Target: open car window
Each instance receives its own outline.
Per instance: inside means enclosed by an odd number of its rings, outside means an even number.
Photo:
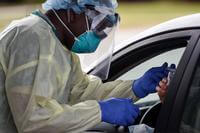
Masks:
[[[170,66],[171,63],[177,64],[175,65],[177,66],[182,56],[185,49],[185,46],[184,48],[180,48],[172,50],[169,51],[156,56],[148,60],[133,68],[124,74],[119,77],[118,80],[133,80],[138,78],[144,74],[144,72],[145,72],[152,67],[156,67],[161,65],[165,62],[168,62]],[[147,103],[146,104],[156,101],[160,100],[159,99],[158,95],[155,93],[156,94],[151,94],[144,98],[136,102],[139,104]]]

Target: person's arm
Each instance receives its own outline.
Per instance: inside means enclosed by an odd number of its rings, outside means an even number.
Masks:
[[[73,89],[72,87],[70,98],[70,103],[72,104],[87,100],[104,100],[112,97],[119,98],[131,98],[135,101],[137,101],[139,98],[136,97],[131,88],[132,88],[133,81],[132,80],[124,81],[120,80],[116,80],[111,82],[102,83],[102,80],[96,76],[88,75],[82,72],[81,66],[80,63],[78,55],[72,54],[72,61],[74,65],[72,69],[73,76],[71,77],[73,82],[72,83]]]
[[[62,60],[62,56],[55,57],[62,49],[58,48],[56,43],[54,39],[47,33],[40,36],[34,30],[27,32],[16,29],[15,35],[9,38],[2,39],[0,44],[7,44],[4,50],[5,56],[1,58],[5,66],[7,66],[5,83],[6,85],[6,92],[9,104],[18,132],[23,133],[75,133],[82,132],[87,129],[92,127],[101,122],[101,115],[100,108],[98,102],[94,100],[90,100],[72,105],[68,105],[67,102],[59,102],[62,101],[58,95],[62,88],[63,82],[63,76],[59,75],[58,68],[63,68],[62,64],[59,64],[55,61]],[[60,61],[64,63],[66,60]],[[37,28],[36,28],[36,30],[42,30]],[[68,67],[66,67],[67,72]]]

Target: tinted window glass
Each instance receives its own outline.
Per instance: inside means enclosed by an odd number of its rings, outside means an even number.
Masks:
[[[195,71],[194,76],[192,80],[192,84],[191,84],[185,107],[181,123],[180,128],[180,132],[183,133],[199,133],[200,131],[200,61],[199,59],[197,67]]]

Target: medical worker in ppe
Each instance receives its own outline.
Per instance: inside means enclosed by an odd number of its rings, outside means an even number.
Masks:
[[[120,125],[132,125],[137,117],[140,113],[139,108],[132,102],[148,95],[149,93],[153,93],[162,88],[159,84],[163,78],[167,77],[168,72],[166,63],[159,67],[151,68],[141,77],[133,81],[116,81],[104,83],[97,77],[88,75],[82,72],[78,56],[74,53],[91,53],[95,51],[102,40],[105,39],[116,25],[119,19],[115,11],[118,3],[114,0],[48,0],[42,5],[46,12],[45,14],[38,10],[34,12],[29,16],[23,19],[14,21],[0,34],[0,108],[0,133],[15,133],[75,133],[82,132],[102,122]]]

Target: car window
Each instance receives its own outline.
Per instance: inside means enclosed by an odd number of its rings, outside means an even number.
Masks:
[[[199,133],[200,131],[200,97],[200,60],[199,58],[197,67],[194,73],[194,77],[192,79],[192,83],[189,89],[189,93],[187,99],[181,123],[179,131],[182,133]]]
[[[177,65],[178,65],[179,61],[180,60],[185,49],[185,47],[183,48],[181,48],[169,51],[161,54],[148,60],[133,68],[118,78],[118,80],[133,80],[138,78],[144,74],[144,72],[145,72],[152,67],[156,67],[161,65],[165,62],[168,62],[169,64],[173,63]],[[154,101],[158,101],[159,99],[158,95],[156,94],[151,94],[146,97],[139,100],[137,103],[140,104],[147,102]]]

